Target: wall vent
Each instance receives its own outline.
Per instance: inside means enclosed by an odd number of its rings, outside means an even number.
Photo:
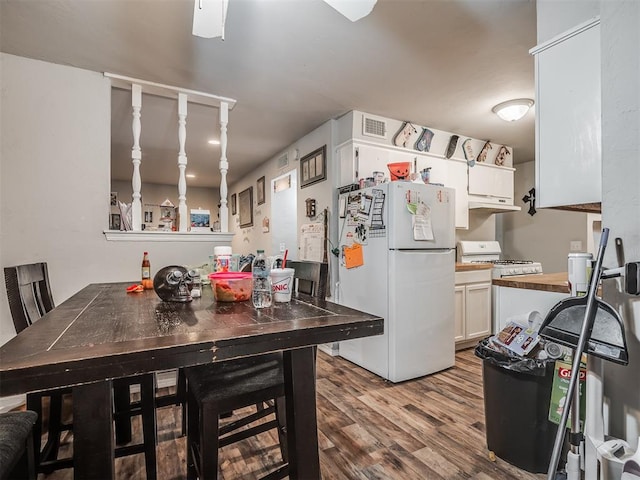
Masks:
[[[383,139],[387,138],[386,126],[386,122],[380,120],[365,116],[363,116],[363,135],[365,135]]]
[[[289,165],[288,154],[285,154],[278,158],[277,163],[277,168],[283,168],[288,166]]]

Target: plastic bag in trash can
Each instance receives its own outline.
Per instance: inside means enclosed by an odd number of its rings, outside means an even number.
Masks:
[[[498,351],[491,347],[490,336],[479,342],[474,351],[475,355],[480,358],[489,363],[507,370],[524,373],[537,376],[544,376],[546,373],[546,366],[550,361],[555,363],[555,360],[546,359],[544,360],[518,356],[514,354],[509,354]]]

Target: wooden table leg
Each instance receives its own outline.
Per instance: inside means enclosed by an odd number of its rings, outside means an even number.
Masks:
[[[307,347],[283,352],[286,402],[287,437],[289,453],[289,478],[293,480],[300,479],[308,480],[321,478],[320,474],[316,406],[315,371],[315,347]]]
[[[112,381],[105,381],[73,387],[73,421],[74,479],[79,480],[102,480],[115,478],[113,429],[112,416]]]

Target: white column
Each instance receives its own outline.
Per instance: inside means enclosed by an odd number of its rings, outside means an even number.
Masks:
[[[220,102],[220,144],[221,154],[219,167],[221,172],[220,195],[220,220],[221,232],[225,233],[229,231],[228,220],[227,191],[227,182],[226,177],[229,165],[226,157],[227,139],[228,109],[228,102]]]
[[[133,116],[132,125],[133,137],[132,160],[133,165],[132,188],[132,229],[135,231],[141,231],[142,210],[141,199],[141,184],[140,167],[142,154],[139,142],[141,130],[141,86],[136,84],[132,84],[132,102]]]
[[[185,232],[188,230],[189,222],[186,200],[186,173],[187,157],[185,152],[186,132],[187,102],[187,95],[179,92],[178,97],[178,132],[179,146],[178,165],[179,171],[178,192],[179,208],[178,206],[179,216],[179,232]]]

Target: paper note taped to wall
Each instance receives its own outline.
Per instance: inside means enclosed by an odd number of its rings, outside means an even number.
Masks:
[[[303,224],[300,231],[300,236],[299,241],[300,245],[299,252],[299,260],[322,262],[324,254],[324,225],[320,223]]]
[[[364,265],[363,256],[363,252],[362,245],[355,243],[351,246],[346,246],[344,249],[345,260],[345,264],[346,268],[352,268]]]

